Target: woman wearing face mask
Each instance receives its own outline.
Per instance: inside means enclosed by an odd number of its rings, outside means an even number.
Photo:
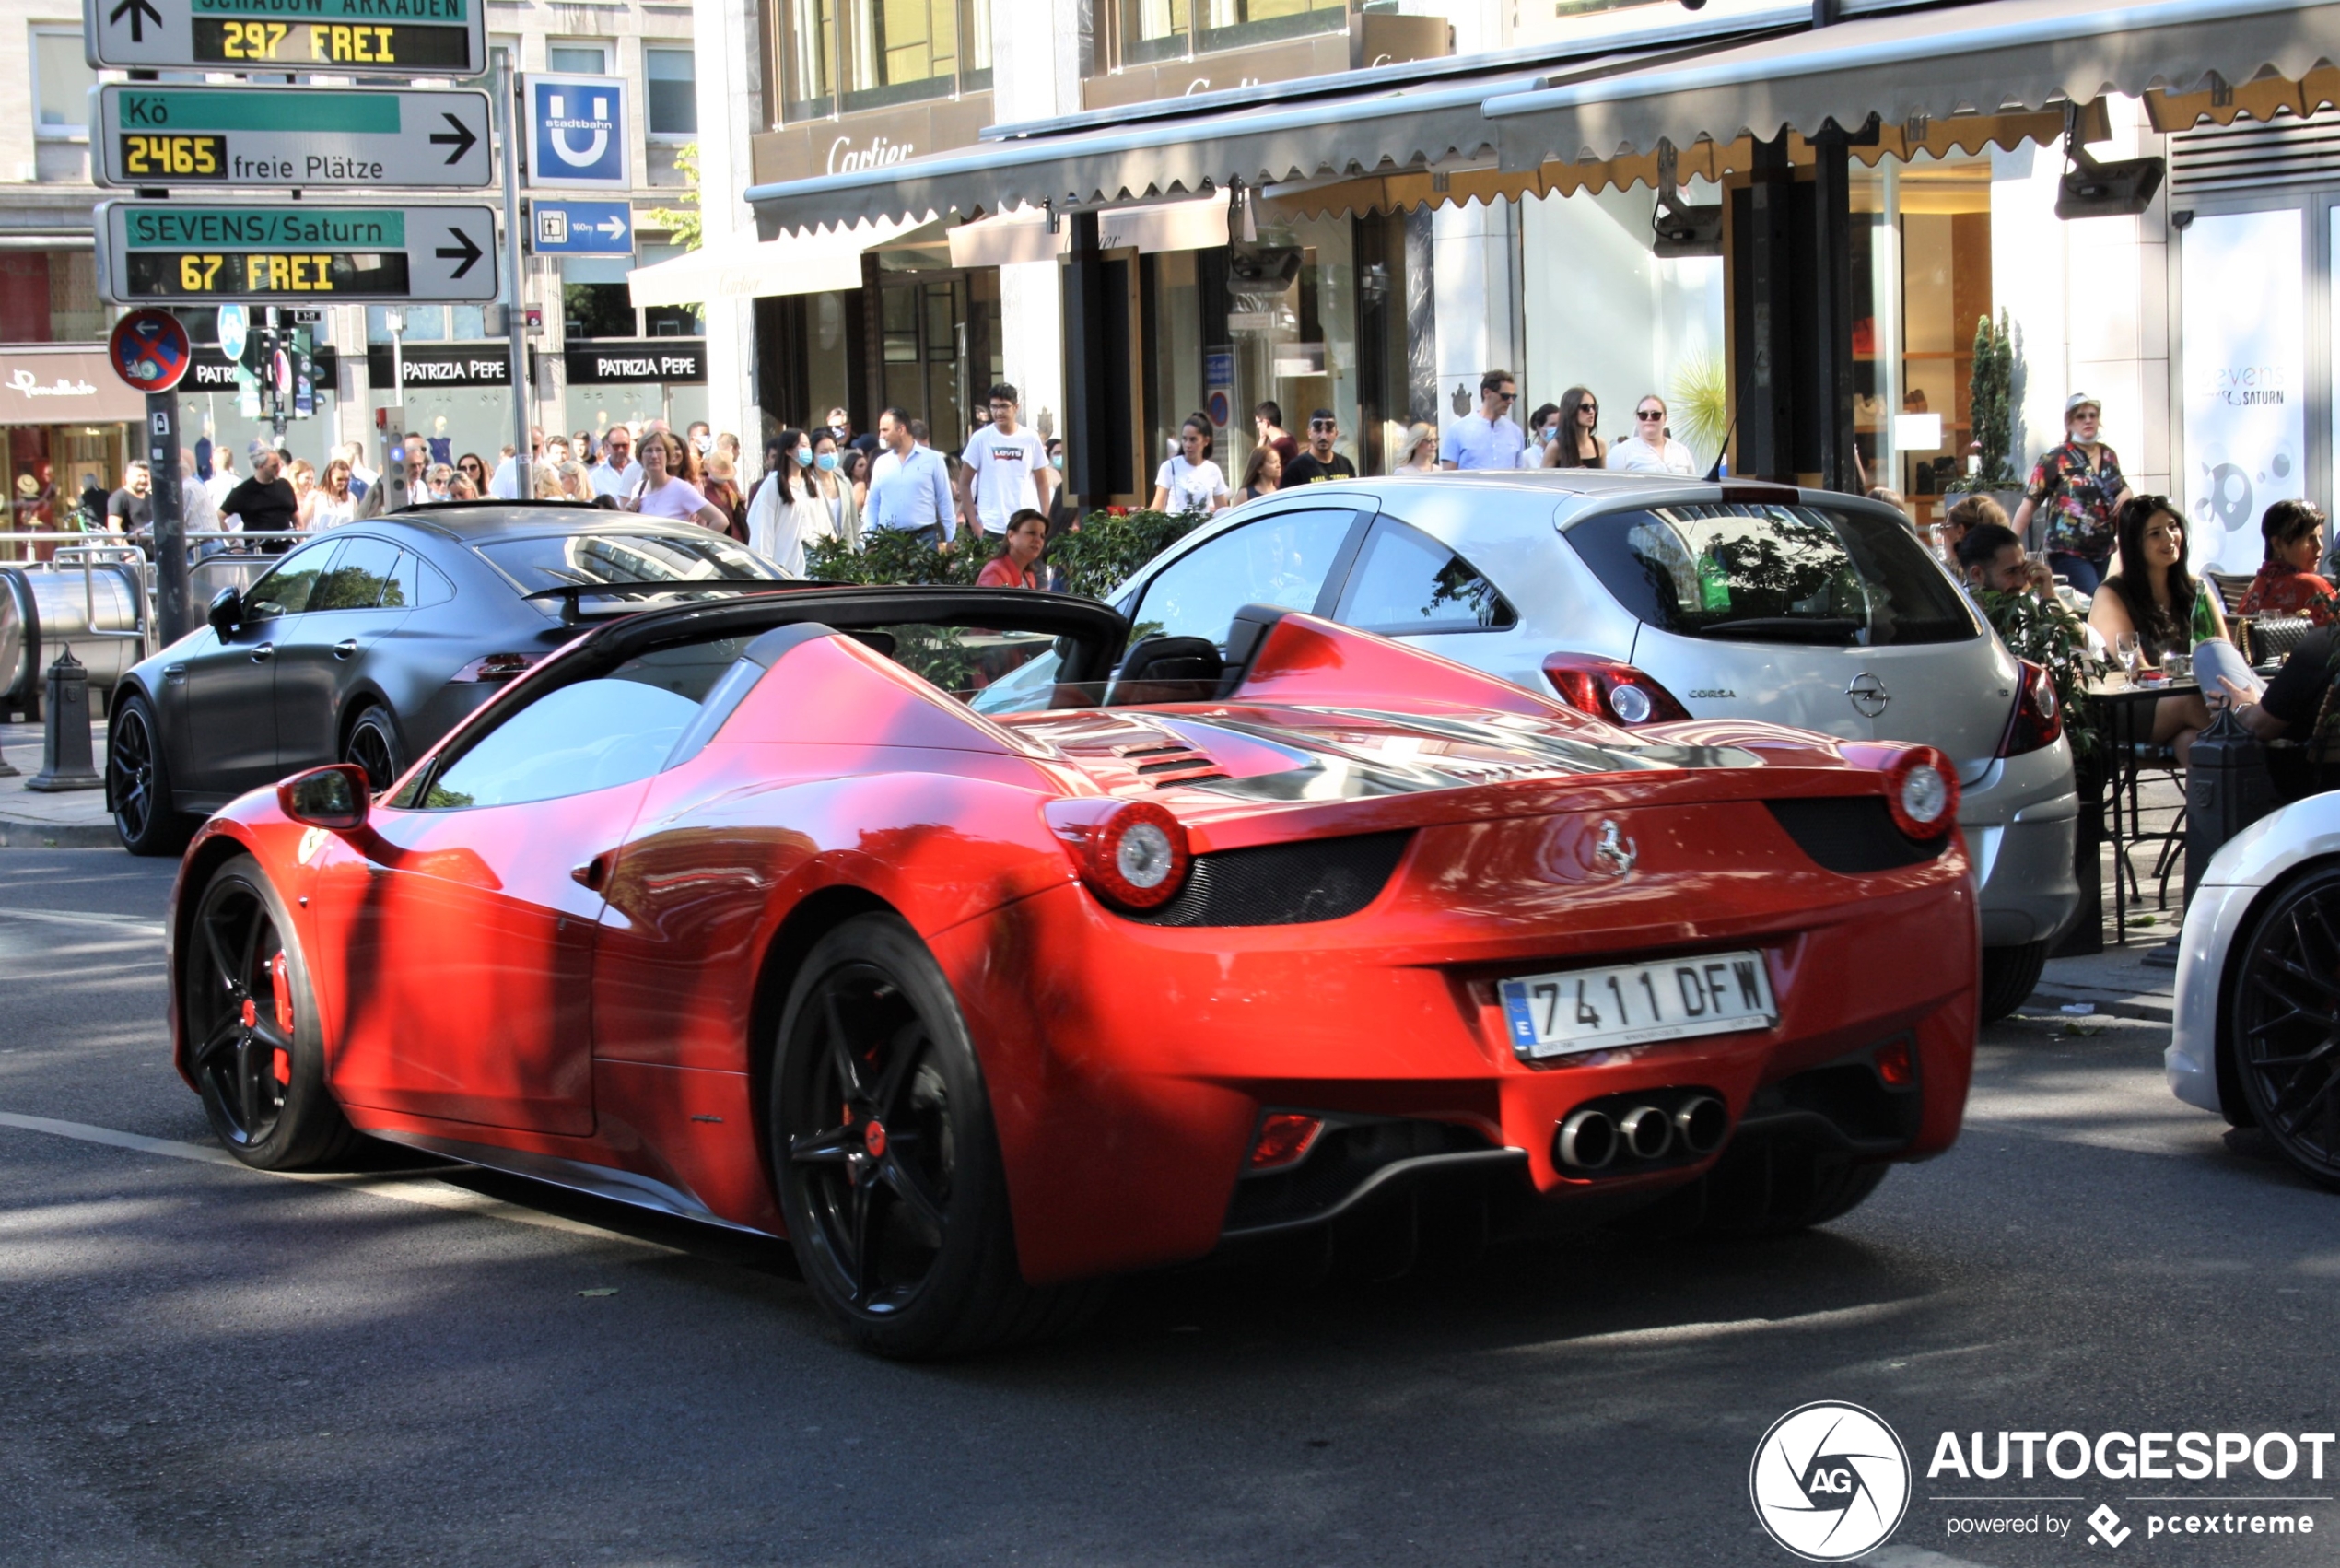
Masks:
[[[834,536],[858,551],[861,546],[861,521],[854,487],[843,470],[844,451],[834,434],[824,429],[810,432],[813,445],[813,478],[824,504],[827,508]]]
[[[828,509],[823,502],[816,481],[814,445],[803,431],[790,427],[777,438],[774,470],[760,486],[749,519],[749,548],[776,563],[790,577],[806,576],[806,547],[816,540],[835,536]]]
[[[1561,427],[1561,411],[1559,405],[1548,403],[1538,406],[1530,417],[1527,427],[1528,442],[1520,454],[1518,465],[1524,469],[1547,466],[1546,458]]]

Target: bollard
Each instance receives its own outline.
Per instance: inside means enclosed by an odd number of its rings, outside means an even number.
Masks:
[[[91,749],[87,670],[73,655],[68,645],[47,671],[43,766],[39,773],[25,782],[27,790],[58,792],[101,788],[103,780],[94,769]]]
[[[2184,888],[2188,906],[2215,853],[2235,836],[2274,808],[2274,795],[2263,743],[2238,720],[2231,709],[2221,711],[2195,740],[2189,761],[2187,786],[2187,823]]]

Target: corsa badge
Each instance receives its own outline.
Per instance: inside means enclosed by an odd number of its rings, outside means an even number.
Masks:
[[[1623,837],[1614,819],[1604,819],[1599,825],[1597,840],[1593,852],[1595,860],[1599,868],[1613,876],[1623,877],[1632,872],[1637,860],[1637,843]]]
[[[328,837],[327,829],[313,826],[306,829],[298,844],[298,860],[301,864],[309,864]]]

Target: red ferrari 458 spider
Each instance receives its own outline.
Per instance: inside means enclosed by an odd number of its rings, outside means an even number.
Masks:
[[[889,1355],[945,1354],[1047,1332],[1076,1317],[1106,1275],[1199,1258],[1245,1238],[1364,1226],[1491,1236],[1609,1221],[1663,1201],[1667,1220],[1761,1231],[1815,1224],[1861,1202],[1891,1163],[1940,1153],[1959,1131],[1976,1025],[1977,920],[1949,764],[1926,747],[1851,743],[1749,722],[1678,722],[1624,731],[1454,662],[1295,612],[1246,606],[1224,639],[1141,637],[1102,604],[1019,590],[809,589],[713,596],[613,617],[523,674],[373,800],[355,767],[322,767],[238,801],[207,823],[182,864],[169,920],[176,1062],[238,1157],[271,1169],[334,1161],[360,1134],[790,1241],[816,1295],[854,1340]]]

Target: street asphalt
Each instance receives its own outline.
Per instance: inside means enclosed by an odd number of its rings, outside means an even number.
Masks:
[[[1895,1428],[1914,1466],[1907,1517],[1869,1562],[1897,1568],[2135,1558],[2153,1563],[2331,1563],[2340,1520],[2332,1475],[2264,1480],[2245,1467],[2220,1482],[1927,1477],[1942,1433],[2333,1432],[2340,1422],[2340,1200],[2167,1094],[2158,1066],[2167,1030],[2131,1020],[2018,1021],[1986,1036],[1964,1138],[1947,1157],[1895,1172],[1866,1207],[1821,1231],[1775,1243],[1719,1245],[1598,1236],[1426,1270],[1387,1283],[1293,1284],[1273,1269],[1198,1269],[1126,1281],[1094,1325],[1069,1341],[952,1365],[895,1366],[848,1351],[825,1330],[783,1246],[648,1217],[524,1183],[382,1157],[331,1181],[268,1176],[228,1163],[167,1058],[159,917],[173,868],[106,850],[20,850],[0,861],[0,1564],[1789,1564],[1749,1506],[1749,1461],[1771,1423],[1808,1400],[1858,1403]],[[2311,1516],[2312,1536],[2148,1536],[2147,1515],[2172,1509]],[[2042,1534],[1950,1535],[1949,1519],[2041,1519]],[[2125,1548],[2095,1546],[2085,1517],[2105,1503]]]

